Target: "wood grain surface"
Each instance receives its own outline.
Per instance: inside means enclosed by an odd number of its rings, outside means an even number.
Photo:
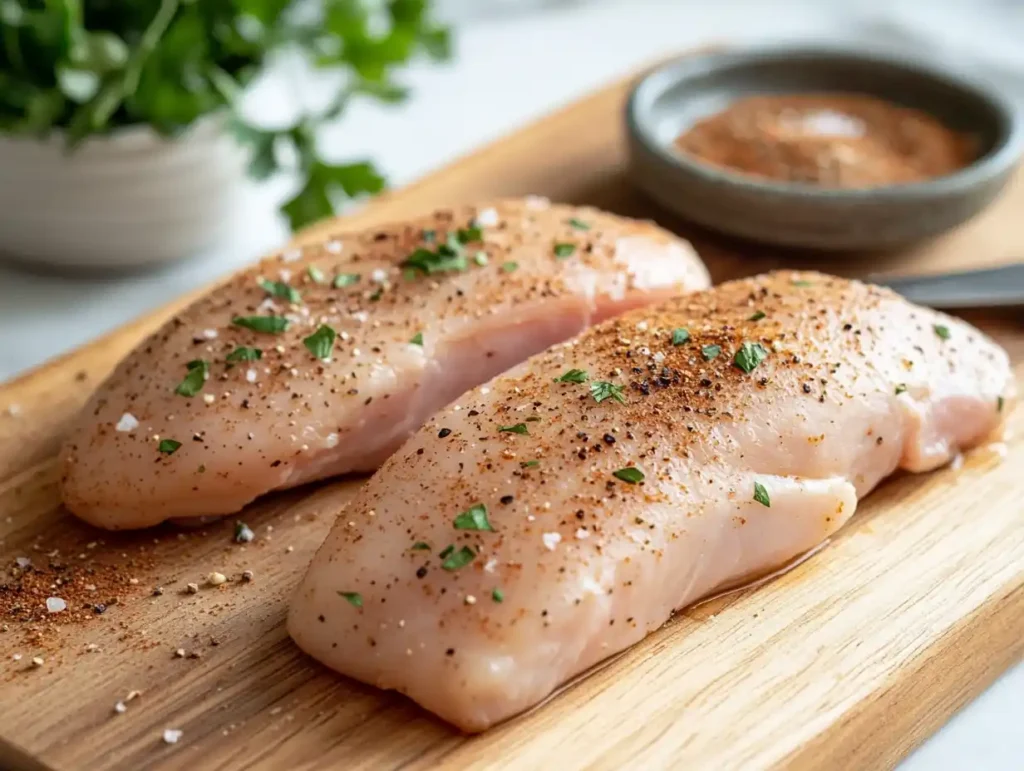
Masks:
[[[973,453],[960,469],[891,480],[866,499],[852,523],[824,550],[778,580],[683,611],[660,631],[531,712],[476,738],[466,738],[402,698],[337,677],[299,653],[282,628],[287,598],[337,513],[360,483],[349,480],[266,497],[240,515],[258,536],[245,546],[232,542],[233,519],[187,532],[164,526],[144,533],[111,535],[81,524],[58,506],[54,456],[68,421],[121,356],[188,300],[183,299],[0,387],[0,598],[17,556],[28,556],[36,565],[119,566],[116,604],[82,623],[31,625],[0,618],[0,766],[21,769],[473,769],[770,768],[861,769],[890,767],[1024,653],[1024,443],[1010,437],[1005,460],[989,449]],[[843,274],[941,270],[1024,258],[1024,175],[988,212],[942,240],[897,254],[824,258],[715,239],[666,215],[633,192],[624,175],[624,148],[620,119],[628,82],[616,84],[340,221],[325,223],[300,236],[301,241],[455,202],[533,193],[654,219],[692,238],[718,280],[780,265],[821,268]],[[971,317],[1010,348],[1024,383],[1024,330],[1015,318]],[[217,588],[203,583],[212,570],[232,579]],[[1010,421],[1016,437],[1024,430],[1024,409]],[[163,742],[165,728],[183,731],[178,743]],[[197,594],[184,591],[188,581],[202,586]],[[200,657],[175,657],[176,648]]]

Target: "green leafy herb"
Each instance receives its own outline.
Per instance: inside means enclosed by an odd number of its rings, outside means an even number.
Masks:
[[[591,226],[587,223],[577,218],[570,218],[569,221],[570,226],[578,230],[583,231],[589,231]]]
[[[360,279],[360,275],[351,273],[341,273],[336,276],[333,281],[333,288],[343,288],[357,283]]]
[[[497,603],[502,603],[504,599],[504,595],[501,589],[496,588],[492,592],[492,600]]]
[[[338,591],[338,594],[346,600],[352,605],[357,608],[363,608],[363,599],[360,593],[354,592],[350,592]]]
[[[766,314],[762,311],[758,310],[753,313],[748,319],[750,321],[758,321],[765,318]]]
[[[935,334],[940,338],[944,340],[950,339],[951,333],[948,327],[944,325],[939,324],[935,324],[933,327]]]
[[[248,543],[253,541],[255,537],[255,534],[251,528],[245,523],[240,521],[236,521],[234,531],[234,541],[237,543]]]
[[[278,334],[287,330],[289,323],[285,317],[270,315],[268,316],[249,316],[245,317],[237,316],[232,319],[232,323],[237,326],[245,328],[258,332],[272,334]]]
[[[795,280],[791,281],[791,286],[804,287],[809,287],[813,285],[813,283],[809,281],[805,280]]]
[[[895,395],[899,395],[907,391],[907,386],[903,383],[895,385]]]
[[[417,541],[412,545],[411,550],[416,551],[430,551],[430,546],[426,543],[421,541]]]
[[[441,245],[434,251],[422,247],[417,249],[401,263],[401,267],[420,272],[425,275],[429,275],[447,272],[465,272],[468,268],[467,258],[463,246],[456,237],[450,236],[447,243]]]
[[[181,446],[181,442],[171,439],[164,439],[159,442],[158,451],[165,454],[170,455],[177,451]]]
[[[450,545],[440,552],[439,557],[442,559],[444,559],[450,555],[454,550],[454,545]]]
[[[702,355],[705,360],[708,361],[715,359],[721,354],[721,347],[718,345],[712,344],[703,346],[701,350]]]
[[[472,223],[468,228],[458,230],[456,235],[459,243],[464,245],[473,242],[482,240],[482,229],[478,226]]]
[[[503,272],[508,273],[514,272],[519,267],[517,262],[512,261],[508,261],[502,264],[502,268]]]
[[[759,482],[755,481],[754,486],[754,491],[753,500],[761,504],[766,507],[770,507],[770,498],[767,489]]]
[[[529,461],[521,462],[520,465],[521,468],[530,468],[539,466],[539,460],[531,460]]]
[[[149,127],[161,135],[173,138],[200,124],[226,114],[230,131],[248,153],[250,175],[261,180],[282,171],[299,175],[300,191],[281,208],[294,229],[331,214],[344,201],[380,191],[384,181],[370,163],[359,162],[336,165],[325,162],[317,136],[323,126],[336,122],[353,103],[366,99],[387,103],[403,102],[409,92],[395,81],[402,68],[424,55],[439,61],[450,56],[449,31],[431,19],[431,3],[420,0],[361,2],[354,0],[322,0],[313,10],[298,0],[239,0],[235,2],[199,2],[195,0],[129,0],[30,2],[4,0],[0,2],[0,133],[25,137],[58,136],[73,148],[92,136],[110,136],[126,127]],[[271,69],[282,53],[293,55],[327,76],[323,81],[330,84],[325,106],[307,108],[290,123],[271,130],[251,123],[239,108],[246,88]]]
[[[565,373],[556,379],[558,382],[571,383],[585,383],[589,378],[588,372],[586,371],[574,368],[569,370]]]
[[[568,243],[557,243],[554,247],[554,253],[557,258],[562,259],[567,258],[574,254],[576,247],[574,244]]]
[[[431,243],[435,242],[437,234],[435,230],[426,229],[422,231],[421,237],[424,242]]]
[[[687,328],[677,328],[673,330],[671,342],[675,346],[681,345],[687,342],[690,338],[690,334]]]
[[[609,398],[625,405],[626,401],[624,396],[622,387],[606,381],[593,381],[590,386],[591,395],[599,403],[604,401]]]
[[[309,266],[307,269],[307,274],[314,283],[323,284],[326,282],[326,277],[322,270],[315,266]]]
[[[232,365],[239,362],[244,362],[260,360],[262,357],[262,349],[251,347],[239,346],[225,357],[225,361]]]
[[[470,508],[457,516],[454,520],[453,525],[455,529],[466,530],[487,531],[494,532],[494,528],[490,524],[488,519],[486,506],[483,504],[476,504]]]
[[[467,546],[463,546],[460,550],[449,553],[442,563],[441,567],[447,571],[456,571],[467,565],[475,559],[476,553],[473,549]]]
[[[318,359],[325,359],[330,357],[333,346],[337,333],[329,325],[320,325],[318,329],[311,335],[303,339],[303,343],[313,356]]]
[[[642,471],[634,467],[626,467],[613,472],[613,476],[622,481],[631,484],[636,484],[644,480],[645,476]]]
[[[1001,395],[997,397],[997,412],[1002,413],[1004,406],[1004,397]]]
[[[192,397],[199,393],[202,389],[209,375],[209,364],[204,360],[194,360],[187,363],[188,373],[180,384],[175,388],[175,393],[187,397]]]
[[[499,426],[499,432],[512,433],[524,435],[528,433],[528,427],[524,422],[509,426]]]
[[[744,342],[734,357],[734,365],[746,373],[750,373],[761,363],[768,357],[768,351],[759,343]]]
[[[486,253],[482,251],[478,251],[474,257],[474,261],[477,265],[482,267],[487,265],[489,263],[489,259]]]
[[[416,345],[423,346],[423,335],[421,331],[411,338],[410,343]]]
[[[284,282],[278,281],[271,281],[264,279],[260,279],[259,284],[269,295],[280,298],[285,299],[290,303],[297,304],[301,302],[301,294],[294,288]]]

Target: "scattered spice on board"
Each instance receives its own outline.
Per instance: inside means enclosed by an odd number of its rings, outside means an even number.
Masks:
[[[976,156],[975,142],[926,113],[866,95],[848,94],[759,95],[739,100],[726,109],[696,123],[676,139],[676,148],[705,162],[745,174],[787,182],[810,183],[831,188],[859,188],[918,182],[952,173],[970,164]]]
[[[0,567],[0,617],[3,621],[33,624],[64,624],[91,619],[117,604],[126,596],[140,593],[140,585],[131,581],[134,575],[149,567],[151,561],[148,556],[108,558],[82,546],[75,554],[56,549],[46,553],[28,550],[26,555]]]

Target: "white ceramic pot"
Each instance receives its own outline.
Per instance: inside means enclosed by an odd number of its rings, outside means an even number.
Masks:
[[[203,120],[179,138],[165,139],[147,127],[127,127],[107,136],[88,139],[69,154],[62,136],[55,134],[43,140],[0,136],[0,258],[50,266],[101,269],[121,269],[148,266],[189,257],[211,247],[228,234],[234,208],[239,203],[244,173],[244,154],[224,131],[220,118]]]

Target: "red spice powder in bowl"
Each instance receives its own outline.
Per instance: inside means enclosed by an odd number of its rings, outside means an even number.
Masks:
[[[676,147],[701,161],[736,172],[778,181],[802,183],[839,188],[861,188],[920,182],[953,173],[969,165],[978,155],[974,138],[949,128],[931,114],[870,96],[855,94],[797,94],[744,97],[720,112],[696,122],[676,139]]]
[[[1024,148],[1024,126],[1017,109],[996,90],[928,62],[879,53],[836,48],[774,47],[689,55],[652,71],[632,90],[626,112],[631,181],[663,206],[697,223],[728,234],[767,243],[834,251],[891,248],[935,236],[960,224],[984,209],[1003,189]]]

